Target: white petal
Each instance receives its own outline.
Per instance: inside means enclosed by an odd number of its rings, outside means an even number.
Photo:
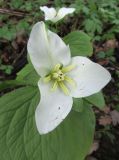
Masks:
[[[71,60],[70,51],[69,46],[65,45],[65,44],[61,38],[55,33],[52,32],[48,30],[46,30],[45,25],[43,22],[38,22],[38,23],[34,25],[32,30],[30,36],[27,47],[28,51],[28,52],[30,56],[31,61],[34,67],[40,76],[44,76],[48,74],[51,70],[57,63],[62,63],[60,64],[67,65]]]
[[[69,73],[70,75],[75,81],[77,85],[77,87],[76,89],[71,91],[71,96],[74,97],[78,98],[79,97],[84,97],[89,96],[100,91],[111,79],[111,75],[110,74],[105,68],[98,64],[93,62],[87,58],[86,57],[82,57],[79,56],[72,58],[72,64],[76,65],[76,69],[72,70],[73,71]]]
[[[75,10],[75,8],[68,8],[62,7],[64,8],[59,9],[57,16],[58,17],[60,17],[60,19],[69,14],[73,13]]]
[[[52,92],[51,91],[50,84],[47,84],[41,81],[40,79],[39,83],[38,83],[41,95],[41,99],[39,104],[36,110],[35,115],[36,125],[38,130],[40,134],[45,134],[51,131],[57,127],[63,120],[68,114],[70,111],[72,107],[73,102],[72,97],[66,96],[64,93],[57,89],[56,91]]]
[[[56,10],[53,8],[49,8],[46,6],[41,7],[40,8],[45,14],[45,20],[52,20],[56,15]]]
[[[63,41],[56,33],[49,31],[48,34],[49,43],[51,52],[53,57],[57,57],[54,59],[58,59],[56,60],[60,62],[58,63],[62,63],[64,65],[68,65],[66,64],[70,63],[71,59],[71,56],[69,46],[66,45]]]
[[[39,22],[34,25],[32,30],[30,36],[27,47],[28,51],[28,52],[30,56],[31,61],[34,67],[38,73],[39,75],[43,76],[49,73],[49,71],[51,68],[52,61],[51,58],[49,51],[50,49],[49,50],[49,45],[47,35],[47,33],[45,28],[45,24],[43,22]]]

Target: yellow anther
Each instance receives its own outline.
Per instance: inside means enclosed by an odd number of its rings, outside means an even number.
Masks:
[[[63,75],[62,71],[60,70],[56,72],[59,74],[57,75]]]
[[[69,90],[68,89],[63,82],[60,82],[58,83],[63,92],[67,95],[69,95]]]
[[[55,66],[52,71],[52,72],[56,72],[60,69],[61,65],[62,64],[59,64],[55,65]]]
[[[55,80],[56,79],[59,77],[59,74],[57,73],[53,73],[52,76]]]
[[[63,81],[64,80],[64,76],[66,76],[61,72],[63,71],[59,70],[56,72],[52,73],[52,77],[53,79],[57,79],[57,81]]]
[[[44,79],[44,82],[49,83],[47,82],[52,81],[52,84],[51,91],[55,91],[58,87],[59,88],[65,93],[63,94],[69,95],[70,91],[65,84],[65,83],[68,84],[68,83],[72,85],[74,88],[76,85],[76,84],[74,80],[66,75],[66,74],[64,73],[69,72],[75,68],[75,65],[70,65],[63,68],[64,67],[60,64],[57,64],[51,71],[48,76],[47,75]]]
[[[67,76],[65,76],[64,79],[66,81],[73,86],[76,87],[76,84],[74,80]]]
[[[58,85],[58,84],[57,80],[56,80],[53,85],[51,89],[53,91],[55,91],[57,89]]]
[[[51,80],[51,75],[48,76],[44,78],[44,82],[47,83]]]
[[[70,71],[74,69],[75,67],[75,65],[69,65],[69,66],[62,68],[62,72],[65,73]]]

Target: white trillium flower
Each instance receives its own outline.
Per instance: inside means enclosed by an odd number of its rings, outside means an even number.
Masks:
[[[46,7],[48,6],[44,6],[39,8],[45,13],[45,20],[50,20],[55,23],[56,22],[63,18],[67,15],[73,13],[75,10],[75,8],[64,8],[66,7],[60,8],[57,12],[56,9],[51,7],[51,8]]]
[[[89,96],[100,91],[110,80],[111,76],[109,72],[99,64],[93,62],[86,57],[78,56],[71,58],[70,49],[57,34],[50,31],[51,30],[46,30],[44,22],[39,22],[35,24],[31,32],[30,37],[28,43],[28,52],[30,56],[31,61],[34,67],[41,78],[38,83],[39,88],[41,96],[40,102],[37,107],[35,114],[35,117],[37,128],[40,134],[45,134],[51,131],[57,127],[65,118],[71,110],[73,102],[73,97],[78,98]]]

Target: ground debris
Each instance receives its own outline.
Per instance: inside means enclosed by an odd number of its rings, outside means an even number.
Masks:
[[[115,110],[111,111],[110,113],[112,120],[113,125],[116,126],[118,123],[119,125],[119,112]]]

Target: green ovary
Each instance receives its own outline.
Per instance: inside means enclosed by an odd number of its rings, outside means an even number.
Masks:
[[[75,67],[74,65],[70,65],[66,67],[63,67],[59,64],[57,64],[52,70],[49,75],[44,78],[44,82],[48,83],[48,82],[52,81],[53,83],[52,87],[51,88],[52,91],[55,91],[59,86],[61,90],[67,95],[69,95],[69,90],[65,84],[68,83],[75,87],[75,81],[66,75],[67,72],[69,72],[75,68]]]

